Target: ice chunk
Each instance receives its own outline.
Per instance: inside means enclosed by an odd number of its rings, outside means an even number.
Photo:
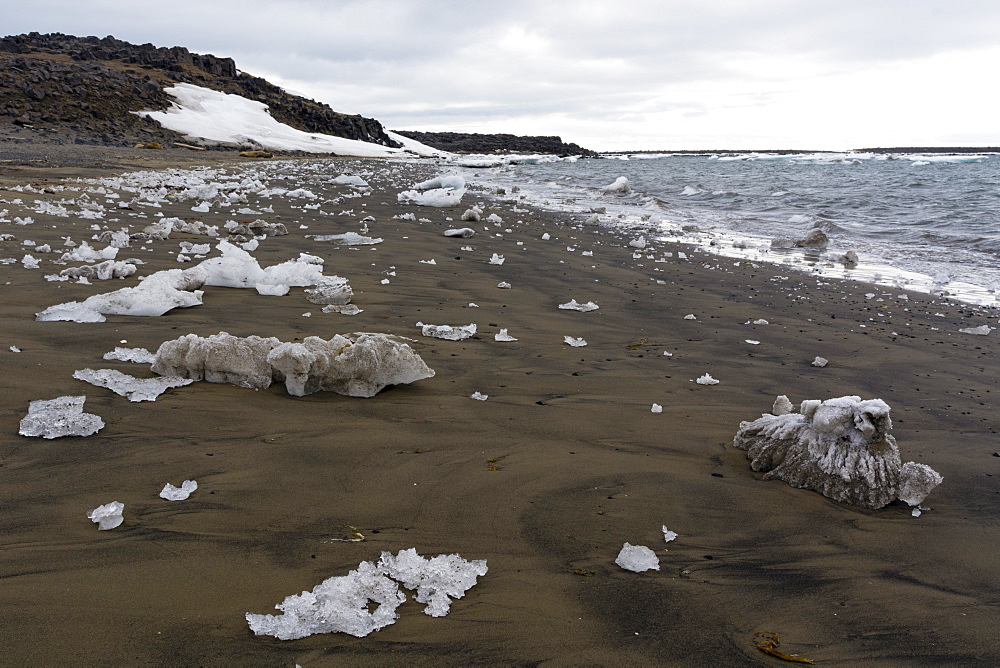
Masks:
[[[372,562],[362,562],[356,570],[352,570],[347,576],[331,577],[316,586],[312,591],[286,597],[283,602],[275,606],[283,615],[264,615],[245,613],[250,629],[257,635],[270,635],[282,640],[298,639],[318,633],[344,632],[357,637],[363,637],[395,622],[398,617],[396,610],[406,599],[396,583],[380,572]],[[368,610],[369,601],[378,605],[373,612]]]
[[[907,467],[904,482],[898,447],[891,433],[890,407],[880,399],[862,400],[857,395],[824,400],[808,400],[801,403],[800,412],[777,415],[766,414],[751,422],[743,422],[734,439],[734,446],[746,450],[753,470],[765,473],[764,479],[782,479],[794,487],[814,490],[832,499],[873,509],[881,508],[900,496],[902,487],[907,485],[906,497],[912,500],[921,499],[939,481],[932,470],[917,464]]]
[[[362,177],[355,175],[340,174],[329,182],[340,185],[346,185],[362,187],[368,186],[368,184]]]
[[[174,387],[184,386],[193,383],[192,379],[176,377],[163,377],[144,379],[140,379],[116,370],[108,369],[96,370],[89,368],[73,372],[73,377],[100,387],[108,388],[117,394],[126,397],[132,402],[153,401],[165,391]]]
[[[389,385],[407,384],[423,379],[433,377],[434,373],[409,345],[395,341],[385,334],[361,333],[354,340],[338,335],[328,341],[318,337],[306,337],[302,343],[281,343],[267,354],[266,361],[274,370],[276,379],[283,379],[290,395],[300,396],[318,391],[333,391],[347,396],[367,398],[373,396]]]
[[[543,235],[541,237],[542,240],[550,240],[551,238],[550,234],[546,232],[547,233],[543,233]]]
[[[496,342],[514,342],[518,340],[518,339],[508,334],[508,329],[502,327],[499,332],[493,336]]]
[[[574,310],[584,312],[596,310],[600,307],[595,303],[591,301],[584,304],[579,303],[574,299],[572,299],[568,302],[563,304],[559,304],[558,308],[565,310]]]
[[[364,311],[356,305],[352,304],[348,304],[346,305],[327,305],[322,308],[322,313],[338,313],[346,315],[356,315]]]
[[[223,383],[229,383],[243,387],[263,389],[270,386],[274,378],[274,372],[267,360],[268,353],[282,343],[277,338],[252,336],[243,338],[232,336],[225,332],[205,338],[191,334],[160,344],[151,371],[160,375]]]
[[[602,188],[602,192],[613,193],[618,193],[625,194],[629,193],[631,189],[627,178],[623,176],[617,178],[614,182]]]
[[[463,340],[471,337],[477,333],[477,325],[474,323],[462,326],[438,325],[434,325],[418,323],[421,328],[422,335],[425,336],[450,340]]]
[[[70,278],[78,278],[82,277],[91,278],[95,278],[99,280],[108,280],[114,278],[124,278],[133,275],[137,270],[136,265],[129,262],[112,260],[107,260],[98,264],[67,268],[60,271],[58,275]]]
[[[644,249],[647,244],[645,237],[641,236],[636,238],[629,241],[629,246],[635,248],[640,249]]]
[[[41,437],[49,439],[67,436],[90,436],[104,427],[104,422],[99,416],[82,412],[86,396],[62,396],[55,399],[30,401],[28,413],[20,422],[19,435]]]
[[[446,207],[457,206],[460,202],[466,191],[464,187],[455,188],[447,187],[445,188],[438,188],[428,189],[422,192],[417,189],[402,192],[397,195],[397,201],[402,203],[411,201],[419,206],[440,207]]]
[[[709,374],[707,373],[696,379],[695,383],[702,385],[712,385],[717,384],[721,382],[714,378]]]
[[[98,524],[98,530],[108,530],[113,529],[121,525],[123,521],[123,516],[124,504],[120,502],[114,501],[107,504],[102,505],[88,512],[87,517]]]
[[[434,617],[442,617],[449,613],[452,598],[462,598],[466,592],[477,583],[477,578],[486,574],[488,569],[486,560],[465,560],[457,554],[439,555],[432,558],[421,557],[414,548],[406,550],[400,550],[395,557],[389,552],[383,552],[378,563],[379,571],[400,582],[405,588],[417,591],[415,598],[418,602],[426,603],[425,614]]]
[[[693,314],[689,314],[683,317],[686,320],[697,320],[697,317]]]
[[[455,228],[444,230],[443,236],[450,237],[469,238],[475,235],[477,231],[468,227],[463,228]]]
[[[145,364],[155,362],[155,355],[144,348],[133,348],[117,347],[112,351],[104,354],[103,359],[131,362]]]
[[[985,324],[978,327],[962,328],[958,330],[961,334],[962,333],[977,335],[988,335],[991,330],[991,326]]]
[[[649,570],[659,570],[659,561],[654,551],[647,547],[635,545],[625,542],[615,561],[615,563],[625,570],[636,572],[643,572]]]
[[[774,402],[772,408],[772,414],[777,415],[786,415],[792,413],[794,410],[793,406],[787,396],[783,395],[779,395]]]
[[[811,366],[821,368],[827,366],[828,360],[822,357],[818,356],[811,362]]]
[[[497,285],[498,288],[503,289],[511,289],[511,286],[512,287],[510,283],[505,281],[500,281]]]
[[[581,337],[576,338],[569,336],[564,336],[564,342],[572,347],[582,347],[587,345],[587,342]]]
[[[325,276],[315,284],[314,288],[305,290],[308,302],[327,305],[347,305],[353,297],[353,291],[346,278],[335,276]]]
[[[440,175],[420,183],[414,185],[415,190],[425,191],[439,189],[452,189],[454,190],[463,189],[467,186],[464,179],[461,175],[455,174],[450,174],[446,175]]]
[[[752,324],[757,325],[768,325],[769,323],[767,320],[763,319],[754,320]]]
[[[285,296],[289,291],[291,286],[284,284],[271,284],[257,283],[255,286],[256,291],[263,296]]]
[[[480,401],[485,401],[488,399],[488,395],[483,394],[479,391],[475,391],[470,397],[471,398]]]
[[[816,248],[824,248],[829,244],[829,239],[822,229],[814,228],[807,233],[804,238],[803,238],[794,242],[795,247]]]
[[[911,462],[907,462],[902,465],[899,474],[899,499],[912,506],[918,506],[934,488],[943,481],[943,477],[927,465]]]
[[[505,258],[503,255],[499,255],[494,252],[488,262],[489,264],[494,265],[501,265],[505,262]]]
[[[664,542],[668,543],[674,540],[678,537],[677,533],[668,529],[664,524],[662,530],[664,537]]]
[[[473,222],[478,222],[481,220],[481,216],[483,212],[478,206],[474,206],[462,213],[461,219],[462,221]]]
[[[197,490],[198,486],[197,482],[193,480],[185,480],[180,487],[176,487],[170,483],[166,483],[164,487],[159,494],[160,498],[170,501],[186,500],[193,492]]]
[[[90,247],[86,241],[82,241],[80,245],[69,252],[63,254],[60,258],[61,262],[73,261],[76,262],[91,262],[114,259],[117,256],[119,249],[113,246],[109,246],[101,250],[96,250]]]
[[[654,413],[658,414],[663,412],[663,407],[657,403],[653,403],[651,408],[651,412]]]
[[[373,245],[382,243],[385,239],[365,236],[354,232],[347,232],[347,233],[327,235],[306,235],[306,238],[310,238],[316,241],[322,241],[331,242],[340,245],[352,246],[355,245]]]

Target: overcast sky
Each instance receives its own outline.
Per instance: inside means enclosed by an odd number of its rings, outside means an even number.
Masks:
[[[582,0],[551,2],[544,0],[173,0],[166,2],[95,0],[0,0],[1,27],[8,35],[31,31],[119,37],[130,42],[186,46],[192,51],[234,58],[240,69],[326,103],[338,111],[376,117],[389,129],[556,135],[596,150],[715,148],[845,149],[872,146],[999,145],[1000,0]]]

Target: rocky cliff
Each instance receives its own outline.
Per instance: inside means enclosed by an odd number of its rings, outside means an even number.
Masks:
[[[441,150],[458,153],[541,153],[565,156],[570,155],[594,156],[596,153],[572,143],[565,143],[559,136],[518,136],[507,134],[482,134],[468,133],[401,131],[397,133]]]
[[[396,147],[377,120],[334,112],[328,105],[292,95],[263,79],[238,71],[233,59],[193,53],[183,47],[156,47],[151,44],[135,45],[110,36],[104,38],[32,33],[0,38],[0,131],[8,130],[8,136],[61,143],[132,145],[136,143],[184,141],[181,136],[131,112],[166,109],[172,101],[162,89],[178,82],[186,82],[264,102],[277,120],[304,131],[327,134]]]

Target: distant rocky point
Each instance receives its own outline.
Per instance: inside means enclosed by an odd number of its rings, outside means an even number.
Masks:
[[[426,132],[393,130],[398,134],[410,138],[437,149],[455,153],[483,153],[487,154],[500,153],[539,153],[566,156],[572,155],[597,156],[596,152],[581,147],[574,143],[566,143],[558,136],[517,136],[509,134],[487,134],[444,132]]]

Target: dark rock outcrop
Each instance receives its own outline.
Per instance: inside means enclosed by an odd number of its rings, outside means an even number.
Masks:
[[[260,78],[238,71],[233,59],[193,53],[183,47],[156,47],[151,44],[136,45],[111,37],[78,37],[56,33],[50,34],[31,33],[0,38],[0,124],[34,130],[32,137],[60,143],[84,143],[126,146],[138,143],[183,141],[183,137],[131,112],[166,109],[172,100],[162,89],[181,81],[263,102],[277,120],[304,131],[333,135],[396,147],[377,120],[335,112],[325,104],[295,96]]]
[[[572,155],[595,156],[596,153],[572,143],[565,143],[559,136],[518,136],[507,134],[487,134],[439,132],[400,131],[396,133],[441,150],[457,153],[543,153],[563,156]]]

